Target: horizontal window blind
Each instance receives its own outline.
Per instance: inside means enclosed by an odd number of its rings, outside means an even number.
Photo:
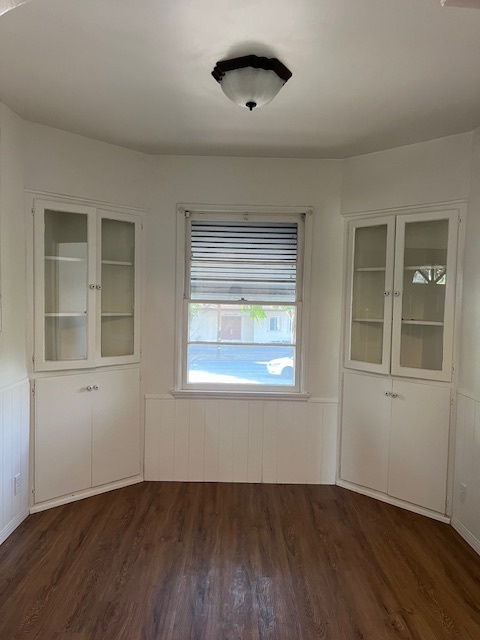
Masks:
[[[296,300],[298,233],[298,225],[294,222],[232,222],[192,220],[190,242],[190,299],[195,300],[230,300],[292,302]]]

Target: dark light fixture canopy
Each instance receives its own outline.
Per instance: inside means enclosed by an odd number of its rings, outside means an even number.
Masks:
[[[246,107],[251,111],[256,107],[263,106],[272,100],[293,74],[290,70],[276,58],[259,57],[255,55],[248,55],[232,59],[217,62],[211,74],[221,86],[224,93],[230,100],[239,105]]]

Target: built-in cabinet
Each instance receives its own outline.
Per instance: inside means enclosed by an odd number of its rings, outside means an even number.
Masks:
[[[139,370],[134,368],[38,378],[35,383],[35,502],[41,502],[138,475],[140,471],[140,442],[139,419],[140,403]]]
[[[439,513],[445,513],[451,394],[450,387],[353,373],[345,373],[343,388],[342,446],[341,451],[341,479]]]
[[[35,283],[35,370],[40,371],[91,367],[97,365],[133,363],[139,361],[139,254],[140,222],[137,216],[108,211],[87,206],[35,199],[34,203]]]
[[[141,242],[142,217],[140,213],[54,198],[33,197],[32,201],[34,266],[34,330],[32,388],[34,395],[34,502],[41,505],[53,500],[58,502],[77,494],[84,495],[140,477],[142,467],[140,453],[140,337],[139,333]]]
[[[448,210],[441,212],[417,213],[357,220],[349,222],[348,233],[349,256],[345,363],[346,367],[372,372],[445,381],[451,380],[455,297],[458,212]]]
[[[347,269],[344,371],[342,378],[342,415],[339,480],[370,492],[441,514],[446,512],[450,417],[454,355],[454,321],[456,298],[459,210],[447,209],[382,214],[352,219],[347,224]]]

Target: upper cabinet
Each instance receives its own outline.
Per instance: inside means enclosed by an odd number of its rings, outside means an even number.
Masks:
[[[444,381],[452,380],[453,326],[455,302],[455,275],[458,225],[458,212],[450,210],[396,215],[349,221],[347,242],[349,247],[345,367],[372,372]]]
[[[140,229],[141,225],[138,215],[118,213],[87,206],[34,199],[35,304],[35,370],[72,369],[103,365],[139,362]]]

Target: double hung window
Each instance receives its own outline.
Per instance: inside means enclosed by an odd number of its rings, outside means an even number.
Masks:
[[[185,212],[183,222],[186,250],[185,254],[180,322],[181,330],[179,364],[181,389],[191,389],[245,391],[300,391],[302,386],[300,373],[304,263],[305,214],[216,213]]]

